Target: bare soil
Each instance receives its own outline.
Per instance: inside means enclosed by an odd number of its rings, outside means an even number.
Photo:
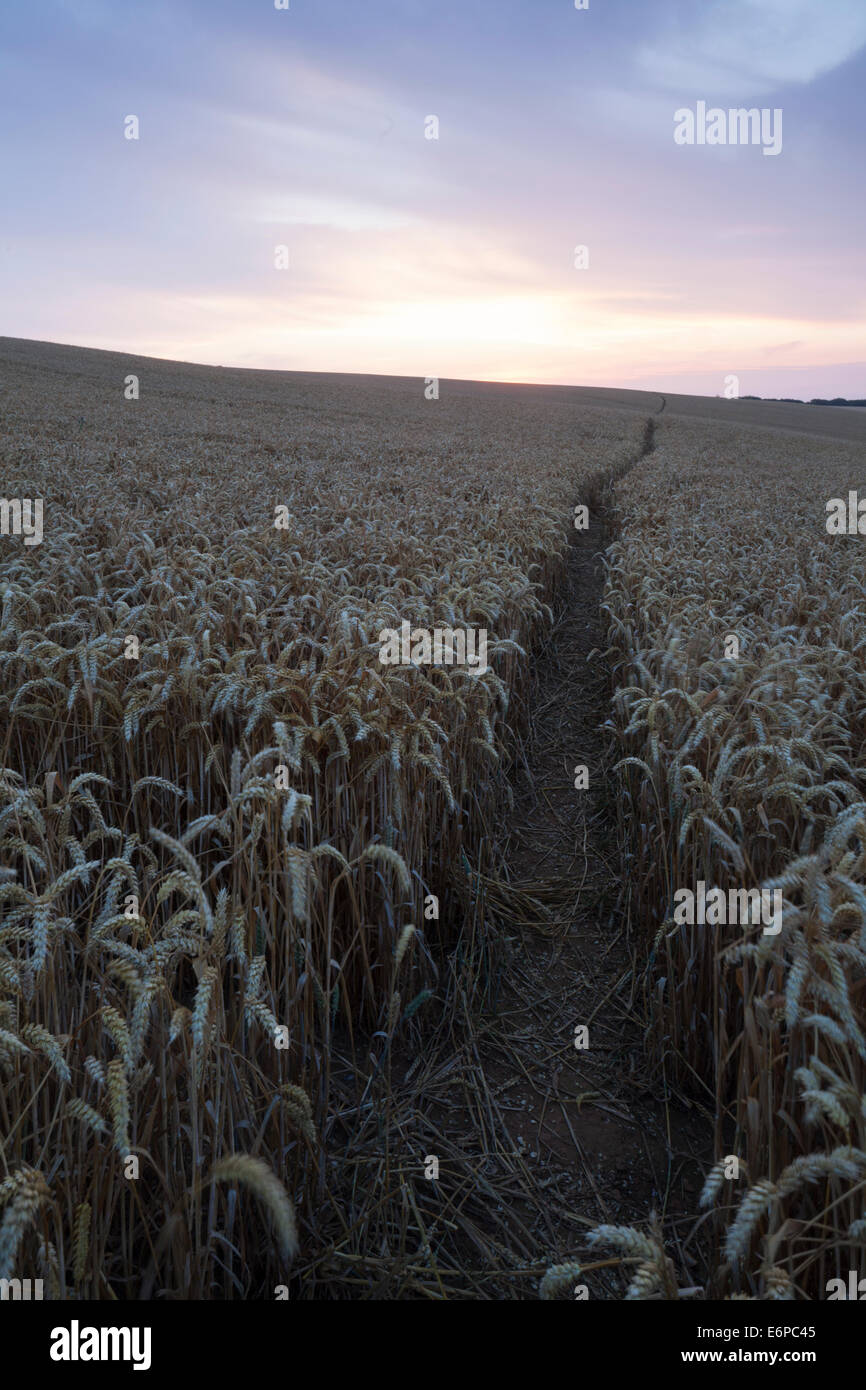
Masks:
[[[652,1212],[658,1214],[679,1269],[692,1270],[699,1260],[687,1241],[697,1215],[697,1198],[711,1157],[712,1118],[687,1100],[669,1094],[662,1075],[651,1074],[643,1040],[640,951],[633,952],[616,832],[614,755],[603,727],[609,711],[610,677],[603,654],[606,642],[600,605],[604,579],[602,553],[608,541],[597,507],[589,531],[574,534],[556,622],[534,662],[530,736],[511,775],[514,804],[493,832],[499,869],[481,882],[484,916],[502,924],[494,945],[483,1002],[465,1000],[466,1027],[453,1032],[451,1060],[429,1063],[415,1130],[444,1161],[437,1191],[443,1200],[433,1226],[458,1228],[457,1248],[466,1252],[445,1284],[446,1295],[489,1299],[537,1297],[538,1279],[548,1265],[569,1258],[604,1258],[605,1250],[589,1257],[585,1235],[599,1222],[645,1226]],[[622,1298],[626,1281],[618,1268],[594,1273],[590,1297]],[[575,768],[582,763],[589,771],[588,790],[575,789]],[[588,1028],[588,1047],[575,1046],[575,1028]]]

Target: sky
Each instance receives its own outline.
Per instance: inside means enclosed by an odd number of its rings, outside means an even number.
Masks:
[[[7,0],[0,15],[0,334],[220,365],[616,386],[722,395],[732,374],[741,394],[866,397],[866,186],[866,0],[592,0],[581,10],[570,0],[338,0],[181,0]],[[678,143],[674,132],[702,101],[706,109],[759,108],[777,123],[782,148],[768,155],[763,144]]]

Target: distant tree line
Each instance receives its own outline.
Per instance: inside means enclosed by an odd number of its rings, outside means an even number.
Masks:
[[[764,398],[757,395],[744,395],[739,399],[750,400],[764,400],[785,403],[805,403],[821,405],[866,407],[866,399],[848,399],[839,397],[831,399],[813,398],[807,402],[799,398],[778,398],[774,397]]]

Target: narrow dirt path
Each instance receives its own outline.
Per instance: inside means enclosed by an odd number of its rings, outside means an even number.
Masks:
[[[602,728],[610,709],[610,676],[602,656],[607,639],[600,607],[604,580],[602,553],[608,541],[600,506],[595,505],[588,532],[574,534],[558,618],[534,667],[532,735],[512,784],[516,803],[497,833],[503,875],[485,882],[486,904],[503,924],[506,939],[498,968],[496,1006],[476,1020],[471,1086],[476,1124],[485,1129],[486,1170],[510,1168],[511,1182],[505,1188],[515,1262],[556,1261],[578,1253],[588,1228],[600,1222],[644,1225],[653,1209],[663,1216],[668,1236],[693,1217],[706,1148],[706,1122],[662,1095],[660,1079],[649,1079],[626,922],[623,912],[614,800],[618,785],[608,740]],[[615,1275],[606,1275],[593,1287],[592,1296],[622,1297],[622,1285]],[[511,1296],[532,1297],[535,1286],[516,1279]],[[588,788],[575,789],[575,769],[588,769]],[[588,1029],[588,1046],[576,1046],[578,1026]],[[647,424],[644,454],[653,448],[653,422]]]
[[[364,1109],[365,1132],[376,1125],[385,1151],[384,1181],[404,1184],[406,1216],[398,1231],[383,1226],[381,1244],[367,1237],[363,1270],[379,1273],[374,1296],[492,1299],[534,1299],[547,1265],[584,1256],[587,1230],[600,1222],[645,1226],[653,1210],[661,1216],[670,1254],[688,1271],[692,1252],[679,1239],[692,1229],[712,1131],[704,1116],[668,1095],[662,1077],[651,1075],[643,1041],[640,956],[633,962],[617,843],[614,756],[603,727],[610,714],[611,678],[603,654],[607,639],[601,610],[606,533],[601,490],[590,504],[591,528],[573,534],[557,615],[544,647],[533,655],[530,733],[511,772],[512,808],[486,830],[489,848],[482,871],[465,863],[467,891],[459,940],[442,976],[447,991],[437,1027],[419,1052],[398,1048],[390,1062],[384,1114],[372,1104]],[[590,1297],[622,1298],[625,1285],[617,1270],[594,1274]],[[654,447],[654,419],[648,418],[641,457]],[[577,766],[588,768],[588,787],[575,788]],[[576,1028],[588,1029],[588,1046],[575,1047]]]

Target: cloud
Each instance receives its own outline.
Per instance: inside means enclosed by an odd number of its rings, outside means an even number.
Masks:
[[[642,46],[637,53],[637,65],[647,81],[666,90],[681,93],[696,91],[708,95],[723,94],[739,99],[790,84],[810,83],[848,60],[866,44],[866,6],[862,0],[728,0],[704,0],[700,6],[689,0],[687,11],[683,10],[654,42]]]
[[[380,205],[336,197],[320,197],[301,194],[279,194],[265,196],[252,215],[252,221],[278,225],[330,227],[349,231],[396,230],[412,225],[417,219],[408,213],[394,212]]]

